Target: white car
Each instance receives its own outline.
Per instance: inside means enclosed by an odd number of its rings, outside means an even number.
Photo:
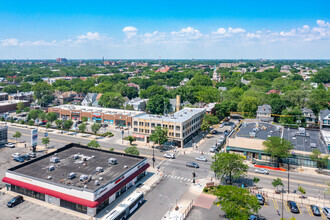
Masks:
[[[11,148],[14,148],[15,146],[16,145],[12,143],[8,143],[4,146]]]
[[[14,153],[13,152],[12,157],[16,158],[14,157],[20,157],[20,153]]]
[[[167,153],[162,156],[166,157],[164,158],[175,159],[175,155],[171,153]]]
[[[207,158],[203,156],[199,156],[199,157],[194,158],[199,161],[202,161],[207,162]]]
[[[324,214],[329,220],[330,218],[330,208],[323,207],[325,208],[322,208]]]
[[[269,173],[267,169],[261,168],[259,168],[255,170],[255,173],[265,174],[268,175]]]

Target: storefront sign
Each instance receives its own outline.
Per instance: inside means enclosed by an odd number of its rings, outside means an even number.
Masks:
[[[37,129],[33,129],[32,131],[31,129],[31,146],[37,146],[38,134],[38,130]]]
[[[101,114],[99,113],[93,113],[93,117],[101,117]]]
[[[80,114],[80,112],[71,112],[71,114]]]
[[[133,133],[133,137],[138,138],[144,138],[144,135],[134,134]]]
[[[115,184],[117,184],[118,183],[124,179],[125,179],[125,176],[120,177],[117,181],[116,179]]]

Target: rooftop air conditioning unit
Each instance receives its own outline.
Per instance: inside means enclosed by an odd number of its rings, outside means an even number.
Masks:
[[[95,186],[96,186],[100,185],[98,180],[95,181]]]
[[[84,181],[88,179],[88,176],[86,175],[80,175],[80,179],[79,177],[80,181]]]
[[[109,158],[108,162],[110,162],[108,163],[114,165],[117,164],[117,160],[114,158]]]
[[[55,163],[59,162],[59,158],[57,157],[51,157],[50,160],[51,163]]]
[[[78,154],[74,154],[73,157],[74,160],[79,159],[80,156]]]

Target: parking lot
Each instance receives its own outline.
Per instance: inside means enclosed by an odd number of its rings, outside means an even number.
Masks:
[[[46,207],[42,207],[34,203],[28,201],[24,201],[16,206],[12,208],[8,208],[6,204],[13,197],[7,194],[0,194],[0,205],[1,219],[11,220],[13,219],[32,220],[30,219],[39,220],[55,220],[62,219],[79,220],[80,218],[75,217],[71,215],[54,210]]]

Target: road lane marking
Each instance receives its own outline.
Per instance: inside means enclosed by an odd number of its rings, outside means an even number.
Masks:
[[[274,208],[278,210],[278,205],[276,200],[272,199],[273,200]]]
[[[267,203],[267,199],[265,197],[264,200],[265,198],[264,205],[266,207],[268,207]]]
[[[289,207],[288,207],[286,202],[284,200],[283,203],[287,212],[291,212],[290,211]]]
[[[327,219],[326,216],[324,215],[323,211],[320,211],[321,212],[321,217],[322,217],[322,219]],[[319,207],[320,208],[320,207]],[[320,210],[321,210],[321,209]]]
[[[310,216],[314,216],[313,215],[310,209],[306,204],[305,206]]]
[[[301,211],[299,205],[297,204],[298,209],[301,214]]]

